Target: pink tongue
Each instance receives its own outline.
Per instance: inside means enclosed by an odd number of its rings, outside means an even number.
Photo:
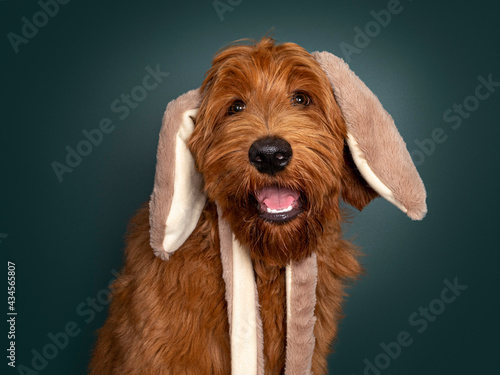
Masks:
[[[261,190],[257,193],[257,197],[258,201],[264,204],[271,209],[283,209],[289,207],[294,202],[299,199],[299,194],[296,192],[286,188],[278,187],[269,187]]]

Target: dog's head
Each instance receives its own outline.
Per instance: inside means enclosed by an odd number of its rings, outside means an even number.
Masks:
[[[327,222],[340,222],[339,197],[360,210],[379,194],[398,206],[414,218],[421,218],[425,213],[425,190],[391,118],[384,110],[376,98],[348,68],[343,61],[328,53],[310,54],[300,47],[291,43],[276,45],[272,39],[266,38],[253,45],[234,45],[220,52],[214,59],[201,88],[187,94],[170,104],[180,108],[167,109],[164,123],[169,132],[161,135],[155,189],[151,200],[152,248],[165,250],[169,216],[184,219],[177,211],[182,196],[174,196],[177,189],[190,189],[174,177],[165,182],[165,169],[189,175],[187,181],[197,194],[188,194],[187,206],[200,211],[206,199],[198,190],[204,191],[209,200],[217,203],[221,214],[227,219],[237,239],[249,247],[253,257],[284,265],[291,259],[298,260],[308,255]],[[189,154],[190,163],[178,166],[179,151]],[[166,198],[170,200],[171,207],[158,208]],[[179,221],[170,219],[170,228]],[[179,142],[184,142],[184,149],[179,150]],[[203,179],[194,171],[193,162]],[[176,121],[173,114],[181,110]],[[183,209],[184,216],[193,211]],[[171,143],[177,133],[177,143]],[[170,149],[170,157],[164,150]]]
[[[345,197],[356,207],[363,208],[376,193],[367,185],[354,183],[344,156],[344,142],[347,132],[341,112],[335,100],[328,78],[316,60],[302,48],[292,43],[276,45],[269,38],[254,46],[233,46],[217,55],[201,89],[203,97],[189,145],[199,171],[203,174],[208,198],[218,203],[238,239],[249,246],[254,256],[262,255],[268,260],[278,257],[283,264],[291,257],[297,259],[307,255],[324,223],[329,220],[339,221],[338,196],[343,191],[357,191]]]

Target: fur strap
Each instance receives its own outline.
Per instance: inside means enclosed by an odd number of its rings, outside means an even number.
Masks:
[[[264,375],[264,363],[263,348],[264,344],[262,322],[259,311],[258,295],[252,263],[248,249],[239,243],[232,232],[227,221],[223,219],[218,206],[220,247],[223,270],[223,276],[226,286],[226,296],[231,343],[231,363],[233,375]],[[310,257],[300,262],[292,262],[286,269],[287,305],[287,334],[286,375],[307,375],[311,373],[312,358],[315,342],[313,330],[316,319],[314,313],[316,302],[317,265],[316,255],[312,253]]]
[[[285,375],[302,375],[311,374],[312,358],[315,346],[314,327],[316,320],[314,313],[316,302],[317,266],[316,254],[313,252],[311,256],[299,262],[292,262],[287,266],[286,271],[287,307],[287,335],[286,358]]]

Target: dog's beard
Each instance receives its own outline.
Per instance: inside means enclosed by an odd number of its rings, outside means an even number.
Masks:
[[[266,264],[283,267],[291,261],[299,261],[311,255],[323,233],[324,224],[329,221],[338,219],[338,195],[334,192],[318,200],[311,201],[311,196],[308,197],[307,193],[303,191],[295,193],[301,197],[295,200],[296,195],[288,198],[292,201],[291,218],[282,220],[270,220],[267,212],[263,212],[262,201],[257,198],[258,193],[250,191],[239,197],[234,196],[219,198],[218,202],[236,237],[240,242],[249,247],[251,258],[266,262]],[[300,208],[292,207],[298,204]],[[296,209],[300,211],[295,214]]]

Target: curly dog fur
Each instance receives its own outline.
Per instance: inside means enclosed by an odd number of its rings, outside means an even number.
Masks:
[[[220,207],[238,240],[249,248],[255,272],[264,334],[265,374],[283,374],[286,355],[286,322],[285,267],[290,260],[300,260],[315,252],[318,264],[317,299],[314,314],[317,319],[314,329],[315,343],[311,372],[318,375],[327,373],[327,360],[340,318],[345,285],[361,273],[353,246],[341,238],[342,213],[339,207],[339,198],[360,209],[378,195],[360,176],[346,147],[346,124],[327,77],[315,59],[301,47],[288,43],[277,45],[270,37],[252,45],[233,45],[217,54],[201,88],[202,100],[189,146],[199,171],[204,176],[204,188],[208,199],[195,231],[183,245],[167,262],[154,256],[150,243],[148,207],[141,208],[130,224],[127,242],[125,265],[114,285],[108,319],[100,331],[89,371],[94,375],[121,374],[229,374],[231,359],[227,307],[220,254],[216,201]],[[261,218],[256,198],[257,191],[269,186],[280,186],[299,193],[303,211],[291,220],[278,224]],[[291,161],[283,171],[272,175],[259,172],[249,161],[248,150],[256,140],[270,136],[285,139],[294,151]],[[227,111],[236,100],[241,100],[246,107],[235,115]],[[304,93],[309,103],[293,103],[293,94]]]

